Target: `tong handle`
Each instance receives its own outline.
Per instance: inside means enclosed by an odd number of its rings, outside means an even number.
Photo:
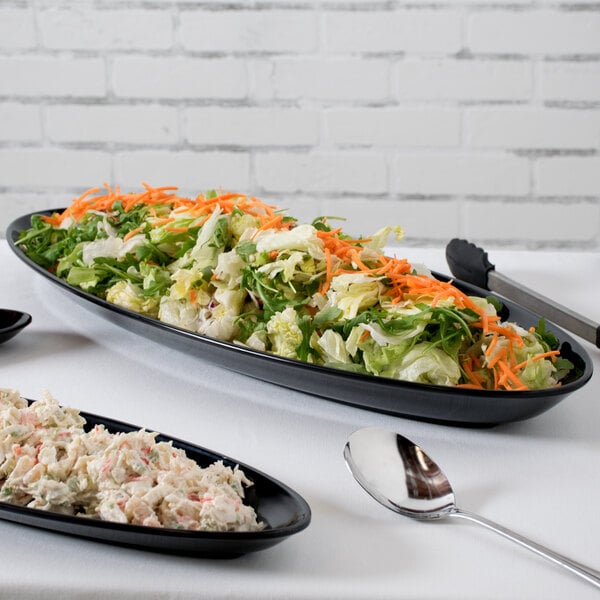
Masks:
[[[540,315],[544,315],[547,319],[585,339],[600,348],[600,325],[585,317],[508,278],[495,270],[495,266],[489,261],[487,253],[476,245],[465,240],[455,238],[450,241],[446,248],[446,258],[452,274],[458,278],[477,286],[504,296]]]

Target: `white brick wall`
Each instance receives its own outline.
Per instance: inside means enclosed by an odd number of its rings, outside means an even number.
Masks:
[[[250,158],[244,153],[143,150],[117,153],[114,157],[114,180],[127,188],[139,189],[141,181],[147,181],[153,185],[168,181],[179,186],[185,194],[193,194],[199,191],[221,187],[225,190],[250,190]]]
[[[450,108],[349,108],[326,111],[325,116],[329,142],[340,145],[385,146],[390,148],[405,147],[450,147],[459,145],[461,133],[460,111]],[[425,129],[422,125],[423,121],[429,123]]]
[[[283,10],[255,11],[241,10],[212,12],[206,11],[182,11],[180,16],[181,28],[181,43],[186,50],[202,52],[212,52],[226,44],[227,52],[246,53],[250,52],[289,53],[312,53],[317,49],[318,39],[317,14],[311,11]]]
[[[600,157],[596,156],[562,156],[557,157],[541,158],[536,162],[536,179],[537,185],[536,190],[538,195],[555,197],[584,196],[592,198],[597,197],[600,186]]]
[[[225,108],[203,107],[184,109],[184,119],[186,138],[191,144],[204,145],[224,145],[250,147],[255,146],[303,146],[312,147],[319,143],[319,113],[315,110],[302,110],[294,108],[233,107]]]
[[[552,101],[567,101],[600,102],[600,62],[563,62],[546,62],[540,65],[540,81],[542,98]]]
[[[475,13],[468,18],[468,43],[471,50],[478,53],[552,55],[572,55],[583,54],[590,55],[600,53],[600,14],[586,11],[574,11],[535,9],[524,11],[493,10]]]
[[[41,10],[38,19],[42,45],[47,49],[100,50],[135,50],[140,51],[171,49],[173,43],[173,30],[172,23],[173,17],[169,11],[125,10],[103,10],[91,11],[75,4],[66,9]]]
[[[463,236],[486,246],[600,249],[600,5],[597,0],[453,0],[369,2],[364,0],[262,0],[246,4],[237,0],[112,0],[72,3],[61,0],[4,0],[0,12],[0,236],[11,219],[23,213],[63,205],[86,188],[106,182],[136,189],[142,180],[157,185],[176,184],[189,194],[208,188],[245,191],[290,208],[290,212],[307,220],[324,213],[348,218],[344,226],[353,233],[368,234],[386,224],[402,224],[408,244],[444,245],[452,236]]]
[[[17,8],[2,8],[0,11],[0,47],[10,49],[24,49],[31,48],[35,45],[36,39],[34,17],[32,10],[25,10]]]
[[[498,108],[473,108],[466,111],[465,127],[468,142],[471,146],[479,148],[547,149],[570,150],[597,150],[600,137],[600,111],[547,108],[543,111],[538,108],[522,107]]]
[[[257,92],[263,99],[280,100],[337,102],[344,103],[384,102],[390,99],[390,66],[388,61],[376,58],[365,58],[359,61],[353,58],[325,57],[314,57],[296,58],[274,58],[270,60],[267,78],[261,81]]]
[[[154,98],[179,100],[184,99],[241,99],[246,96],[247,84],[247,76],[244,62],[238,59],[226,58],[209,59],[201,58],[150,56],[136,56],[115,57],[111,62],[112,80],[112,90],[116,97],[142,99]]]
[[[168,106],[130,105],[120,105],[115,104],[103,106],[87,106],[69,105],[49,106],[44,109],[46,135],[51,142],[111,143],[134,144],[158,144],[173,145],[179,141],[179,133],[178,112],[176,108]]]
[[[107,152],[78,149],[69,150],[50,148],[2,148],[0,152],[0,170],[3,186],[7,188],[22,188],[26,190],[36,190],[44,191],[48,188],[59,189],[66,187],[90,188],[89,181],[100,182],[110,179],[110,156]]]
[[[105,98],[107,89],[105,80],[106,76],[105,63],[102,58],[95,58],[31,54],[16,55],[9,54],[0,57],[0,95],[7,98],[18,97],[46,98],[50,97]]]
[[[529,191],[529,167],[527,159],[500,154],[447,154],[416,153],[399,156],[395,162],[395,190],[401,194],[431,195],[438,196],[454,195],[499,196],[526,196]]]
[[[387,165],[383,155],[365,151],[358,153],[350,152],[322,153],[289,153],[273,152],[257,154],[255,161],[255,173],[259,188],[281,193],[298,193],[302,192],[364,194],[384,194],[388,189]]]
[[[355,53],[359,52],[378,53],[394,53],[407,52],[425,55],[436,55],[453,54],[461,49],[461,13],[456,11],[421,9],[409,10],[379,10],[344,12],[331,12],[325,15],[324,27],[326,36],[325,47],[329,53]]]
[[[0,103],[0,141],[40,142],[42,136],[41,117],[41,111],[40,106],[15,103],[7,102],[9,103]]]
[[[526,101],[531,97],[533,89],[533,72],[532,65],[524,61],[468,59],[444,59],[422,60],[407,59],[397,63],[396,72],[399,100],[481,102]]]

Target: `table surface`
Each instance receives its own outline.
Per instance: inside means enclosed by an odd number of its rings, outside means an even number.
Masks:
[[[261,598],[597,598],[597,589],[539,557],[475,525],[461,520],[425,523],[405,519],[380,506],[357,485],[344,464],[342,449],[351,432],[365,426],[385,427],[408,436],[430,453],[451,478],[459,506],[488,517],[584,564],[600,569],[600,521],[597,514],[600,491],[600,351],[584,341],[597,373],[587,385],[535,419],[489,429],[468,429],[423,423],[346,406],[265,383],[208,364],[135,335],[85,309],[17,260],[5,241],[0,242],[0,306],[28,311],[34,322],[12,341],[0,346],[0,387],[16,388],[26,397],[39,398],[46,388],[65,405],[157,430],[217,451],[266,472],[298,491],[312,507],[311,526],[273,548],[227,561],[166,555],[113,546],[0,521],[0,550],[4,559],[2,594],[14,598]],[[489,253],[498,271],[600,322],[600,280],[588,275],[600,272],[600,254],[575,252],[519,252],[503,250]],[[406,248],[397,253],[442,272],[448,272],[443,249]]]

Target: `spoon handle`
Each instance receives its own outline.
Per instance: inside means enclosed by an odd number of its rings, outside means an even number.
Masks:
[[[479,524],[524,547],[581,577],[596,586],[600,588],[600,574],[593,570],[564,556],[528,539],[510,530],[487,519],[472,513],[456,508],[448,514],[449,516],[462,518]]]

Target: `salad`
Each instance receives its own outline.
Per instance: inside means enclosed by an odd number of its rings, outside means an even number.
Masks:
[[[263,528],[253,508],[243,503],[244,487],[252,485],[240,469],[227,467],[220,460],[203,469],[182,450],[174,448],[170,442],[155,442],[156,434],[142,430],[129,433],[112,434],[102,426],[96,426],[86,433],[84,429],[85,421],[75,409],[61,407],[55,399],[46,393],[43,399],[30,404],[14,390],[0,389],[0,500],[27,507],[123,523],[180,529],[211,531],[256,531]]]
[[[145,183],[141,192],[127,193],[109,187],[89,189],[60,214],[32,216],[31,228],[22,232],[17,243],[32,260],[71,284],[112,303],[181,328],[289,358],[365,374],[437,385],[502,390],[528,390],[557,386],[574,366],[558,353],[558,342],[542,321],[537,328],[524,329],[514,322],[502,322],[497,299],[468,296],[450,283],[438,280],[424,267],[410,264],[404,259],[383,254],[390,233],[402,236],[401,228],[386,227],[371,236],[354,238],[331,224],[333,218],[321,217],[305,224],[250,195],[212,191],[190,198],[179,196],[176,187],[153,188]]]

